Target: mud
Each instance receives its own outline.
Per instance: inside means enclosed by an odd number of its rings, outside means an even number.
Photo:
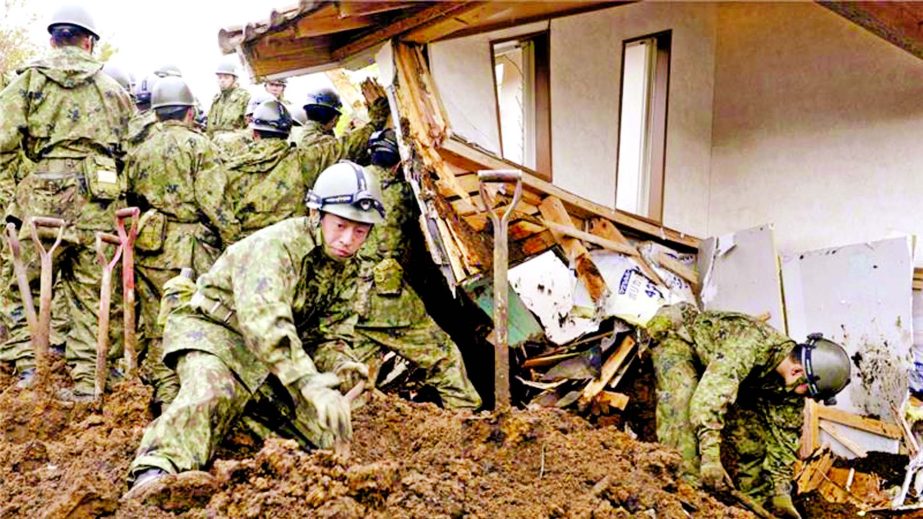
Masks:
[[[15,379],[0,371],[0,381],[6,388],[0,395],[0,517],[303,517],[643,517],[676,518],[753,517],[740,509],[728,507],[678,481],[679,455],[654,444],[638,442],[613,427],[596,428],[579,418],[556,410],[516,412],[501,419],[485,413],[476,415],[448,413],[430,404],[412,403],[379,394],[354,415],[355,436],[348,459],[328,451],[304,452],[289,441],[274,438],[263,443],[238,433],[220,455],[236,455],[240,459],[220,459],[196,482],[184,477],[164,481],[165,499],[155,506],[119,501],[127,486],[127,469],[148,419],[149,390],[139,385],[121,383],[99,413],[91,404],[64,404],[41,392],[20,390],[10,386]]]

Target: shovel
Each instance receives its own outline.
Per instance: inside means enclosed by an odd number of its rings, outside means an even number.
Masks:
[[[100,292],[99,320],[97,338],[95,392],[94,399],[97,404],[101,402],[103,393],[105,389],[108,374],[107,361],[109,350],[109,327],[112,285],[112,271],[122,255],[122,243],[117,236],[100,232],[96,232],[96,243],[97,259],[102,268],[102,276]],[[106,243],[117,247],[111,260],[107,260],[105,253]]]
[[[39,312],[33,337],[33,348],[35,353],[37,370],[41,381],[48,375],[48,361],[53,281],[53,255],[62,240],[63,234],[67,223],[62,219],[46,217],[30,217],[31,237],[40,256],[40,293]],[[57,228],[56,239],[50,248],[46,249],[43,245],[39,236],[40,227]]]
[[[137,346],[135,300],[135,287],[133,247],[138,233],[138,226],[140,211],[136,206],[117,210],[116,215],[118,236],[121,244],[122,256],[123,311],[124,315],[124,350],[126,366],[129,378],[137,375]],[[125,220],[131,218],[131,227],[126,231]]]
[[[493,275],[494,297],[493,320],[494,326],[495,368],[495,407],[502,412],[509,409],[511,404],[509,374],[508,315],[508,221],[522,194],[522,173],[516,170],[484,170],[478,172],[479,188],[481,197],[493,225],[494,235]],[[486,183],[505,183],[514,185],[514,192],[512,201],[501,215],[492,208],[486,187]]]
[[[31,291],[22,259],[21,245],[18,238],[18,231],[14,223],[8,223],[6,227],[7,233],[7,241],[11,250],[14,269],[30,334],[32,347],[40,381],[45,375],[45,360],[38,350],[36,340],[38,333],[38,323]]]

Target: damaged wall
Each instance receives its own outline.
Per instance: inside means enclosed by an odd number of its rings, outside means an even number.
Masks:
[[[894,231],[923,233],[918,197],[923,190],[923,151],[917,143],[923,131],[923,61],[814,3],[729,3],[718,6],[718,34],[715,81],[714,126],[708,233],[720,234],[769,221],[774,223],[782,252],[879,239]]]
[[[624,40],[672,29],[673,45],[669,96],[664,225],[698,235],[706,235],[707,194],[710,153],[712,88],[715,22],[715,6],[711,4],[639,3],[554,19],[550,22],[550,44],[553,183],[578,195],[614,208],[622,47]],[[549,22],[540,22],[510,29],[439,42],[429,46],[431,68],[453,129],[466,139],[499,153],[496,107],[490,65],[490,41],[545,30]]]

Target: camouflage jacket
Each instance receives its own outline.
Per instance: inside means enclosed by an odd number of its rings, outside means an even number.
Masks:
[[[776,369],[796,345],[794,341],[766,324],[744,314],[729,312],[684,312],[684,322],[674,330],[679,336],[693,345],[697,359],[704,370],[690,404],[689,421],[695,429],[701,445],[718,445],[729,407],[733,405],[757,410],[769,434],[766,440],[767,458],[764,465],[777,489],[791,483],[793,466],[800,439],[804,398],[788,391]]]
[[[47,189],[36,198],[33,193],[36,188],[32,173],[20,180],[16,195],[17,206],[23,213],[59,216],[76,223],[76,227],[82,229],[112,229],[112,217],[108,209],[123,193],[124,177],[119,174],[115,160],[120,156],[128,124],[134,108],[130,98],[116,81],[100,71],[103,65],[81,48],[68,46],[51,50],[47,57],[28,64],[0,96],[0,164],[22,164],[21,159],[10,157],[20,154],[35,164],[35,171],[57,174],[77,174],[81,180],[79,185],[76,177],[60,180],[53,190]],[[89,200],[101,203],[83,203]]]
[[[152,245],[153,252],[139,254],[139,263],[166,269],[176,269],[193,265],[194,250],[201,242],[217,248],[220,244],[213,231],[217,231],[226,242],[237,235],[237,224],[225,206],[226,179],[216,147],[202,134],[178,121],[161,122],[161,129],[129,154],[126,163],[126,172],[129,184],[130,201],[145,211],[154,210],[165,218],[147,220],[152,229],[142,229],[142,236],[150,232],[155,242],[160,237],[161,246]],[[210,227],[202,226],[202,222],[208,222]]]
[[[246,128],[245,112],[251,96],[247,90],[237,86],[217,93],[213,100],[207,116],[207,133],[211,138],[216,132],[225,131],[231,131]]]
[[[115,80],[101,72],[102,64],[81,48],[68,46],[52,50],[47,57],[29,64],[0,95],[0,111],[3,115],[0,125],[0,154],[17,153],[22,148],[29,160],[37,163],[46,158],[84,158],[91,155],[114,156],[118,154],[126,133],[128,121],[134,110],[129,97]]]
[[[231,314],[224,326],[243,337],[243,342],[225,341],[210,342],[209,352],[219,357],[253,391],[272,373],[285,385],[289,386],[302,377],[316,373],[316,368],[300,338],[300,331],[322,325],[317,313],[337,298],[339,292],[356,273],[356,262],[352,260],[341,262],[329,258],[325,252],[318,221],[305,217],[282,221],[230,246],[219,258],[209,272],[199,277],[191,306],[203,312]],[[172,346],[169,342],[164,344],[165,355],[170,355]],[[220,302],[220,311],[215,311],[215,302]]]
[[[220,151],[224,160],[227,162],[246,152],[248,148],[254,141],[252,135],[252,131],[248,128],[232,131],[223,131],[214,133],[211,138]]]
[[[338,138],[330,131],[324,130],[320,124],[315,121],[310,121],[303,127],[301,140],[297,146],[304,150],[308,173],[307,186],[312,187],[317,177],[323,170],[341,160],[347,159],[353,161],[366,163],[367,143],[373,132],[383,128],[389,114],[389,107],[386,99],[381,99],[369,109],[369,113],[371,121],[365,125],[349,132]]]
[[[255,231],[294,216],[305,216],[307,212],[304,202],[306,191],[305,164],[301,152],[285,140],[271,138],[258,140],[241,155],[237,156],[229,166],[229,176],[233,181],[234,213],[241,225],[241,235],[245,236]]]
[[[125,151],[128,152],[133,148],[139,145],[143,142],[155,132],[157,131],[159,124],[156,113],[152,108],[142,112],[136,112],[129,121],[128,126],[128,133],[125,145]]]

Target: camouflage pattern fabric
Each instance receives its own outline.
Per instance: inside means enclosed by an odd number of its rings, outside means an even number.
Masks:
[[[33,216],[51,216],[63,218],[70,223],[61,246],[56,253],[55,277],[61,279],[68,298],[71,326],[67,334],[67,355],[79,393],[91,389],[93,380],[100,273],[93,248],[95,230],[113,231],[114,210],[124,205],[120,200],[126,186],[115,163],[133,110],[132,101],[116,81],[101,72],[102,65],[87,52],[77,47],[51,49],[48,56],[27,66],[9,87],[0,92],[0,111],[5,115],[0,122],[0,163],[21,152],[35,164],[35,170],[18,183],[15,198],[15,216],[22,222]],[[29,281],[38,302],[39,271],[37,258],[31,247],[24,247]],[[29,334],[24,319],[20,318],[13,323],[9,344],[28,341]],[[8,279],[12,294],[19,294],[15,283]],[[22,228],[21,239],[28,239],[28,229]],[[22,313],[12,311],[11,320]]]
[[[301,131],[302,136],[297,147],[304,150],[308,174],[306,184],[309,188],[314,185],[316,178],[323,170],[341,160],[347,159],[360,163],[367,163],[367,143],[372,133],[383,128],[390,113],[387,99],[381,98],[369,108],[370,122],[365,125],[337,138],[332,131],[325,130],[318,122],[309,120]]]
[[[246,129],[247,125],[245,117],[246,108],[251,96],[247,90],[237,86],[217,93],[213,100],[207,116],[207,136],[212,137],[218,133]]]
[[[202,134],[179,121],[161,122],[161,129],[131,152],[126,161],[126,174],[130,188],[130,201],[144,212],[136,245],[136,283],[140,308],[139,320],[141,352],[147,352],[145,372],[151,377],[155,390],[155,402],[168,403],[175,394],[176,384],[174,374],[161,363],[160,343],[163,328],[157,322],[162,295],[161,287],[185,267],[193,268],[194,272],[207,272],[218,255],[223,240],[232,242],[237,233],[237,224],[223,209],[226,183],[216,147]]]
[[[685,476],[692,481],[697,480],[700,458],[722,455],[720,444],[735,450],[740,464],[736,469],[736,483],[741,490],[759,499],[766,499],[776,493],[789,493],[800,435],[804,397],[790,392],[775,369],[791,352],[796,343],[763,323],[743,314],[727,312],[697,312],[691,305],[681,304],[661,309],[648,326],[656,345],[652,349],[658,401],[656,411],[658,441],[679,450],[683,458]]]
[[[217,132],[212,135],[212,140],[219,150],[225,161],[229,161],[245,152],[249,146],[253,143],[252,130],[246,128],[241,130]]]
[[[180,304],[168,317],[164,340],[164,360],[168,365],[175,366],[181,383],[179,394],[162,415],[147,429],[132,470],[154,466],[172,472],[200,468],[209,460],[215,446],[252,399],[257,399],[255,413],[283,415],[272,429],[295,431],[306,444],[327,447],[333,439],[302,413],[295,420],[291,403],[300,400],[297,385],[320,374],[300,339],[300,331],[325,324],[317,318],[317,309],[329,306],[350,278],[356,275],[355,261],[338,262],[325,254],[318,221],[311,218],[293,218],[264,229],[229,247],[209,272],[198,279],[196,292],[187,304]],[[181,297],[182,285],[175,285],[177,298]],[[276,403],[268,405],[260,403],[268,400]]]
[[[304,202],[307,191],[305,163],[303,159],[303,153],[284,139],[272,138],[262,138],[255,142],[242,154],[236,157],[229,166],[229,177],[233,179],[234,214],[240,223],[242,237],[287,218],[307,215],[307,210]]]
[[[152,108],[141,112],[136,112],[129,121],[128,126],[128,135],[125,141],[125,151],[130,152],[133,148],[138,146],[159,129],[159,123],[155,112]]]
[[[369,364],[380,360],[385,351],[393,351],[424,371],[426,383],[435,387],[446,408],[463,409],[474,409],[481,406],[482,401],[467,376],[463,360],[458,347],[427,313],[422,301],[404,278],[401,265],[407,253],[407,225],[413,221],[413,196],[410,186],[400,178],[397,171],[374,166],[368,166],[382,181],[385,221],[375,226],[358,254],[361,263],[355,298],[348,291],[342,293],[347,296],[331,309],[331,314],[341,314],[336,320],[342,323],[331,335],[352,346],[352,355]],[[323,369],[330,370],[332,361],[326,362]]]

